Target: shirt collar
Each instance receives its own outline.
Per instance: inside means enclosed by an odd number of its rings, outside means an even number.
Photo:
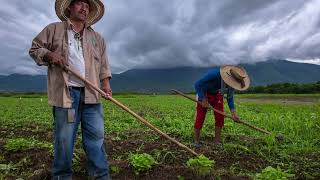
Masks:
[[[65,22],[67,22],[67,29],[69,30],[73,30],[74,31],[72,27],[74,26],[70,20],[69,19]],[[85,29],[91,29],[91,25],[90,27],[89,25],[86,21],[85,26],[84,30]]]

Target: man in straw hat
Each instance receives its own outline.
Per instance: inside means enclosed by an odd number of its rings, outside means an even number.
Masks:
[[[104,122],[100,95],[95,91],[89,88],[80,80],[64,71],[61,67],[67,66],[90,81],[96,86],[101,86],[102,90],[107,93],[108,97],[112,95],[109,81],[111,74],[106,52],[106,46],[103,38],[89,26],[92,25],[102,18],[104,11],[104,4],[99,0],[56,0],[55,5],[56,14],[60,18],[62,22],[53,23],[44,28],[34,39],[29,53],[38,65],[48,65],[48,98],[49,104],[53,106],[54,128],[54,146],[53,179],[71,179],[72,172],[71,168],[72,164],[73,150],[79,124],[81,123],[82,136],[83,146],[87,156],[89,177],[95,179],[109,179],[109,167],[105,152],[104,141]]]
[[[223,99],[225,92],[227,95],[227,99],[228,105],[232,115],[234,121],[238,121],[239,119],[235,109],[233,95],[235,90],[243,91],[247,89],[250,84],[250,80],[247,73],[243,67],[227,65],[220,68],[214,68],[210,70],[199,80],[195,84],[195,89],[198,97],[198,101],[196,109],[196,117],[194,125],[194,146],[198,147],[201,146],[200,141],[200,132],[202,128],[206,115],[208,104],[209,104],[214,108],[220,111],[224,111]],[[215,136],[214,143],[217,145],[221,145],[221,131],[224,124],[224,116],[214,111],[215,123]]]

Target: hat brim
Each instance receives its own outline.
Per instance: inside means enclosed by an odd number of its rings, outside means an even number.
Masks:
[[[104,14],[105,9],[103,3],[99,0],[88,0],[90,4],[90,11],[88,15],[87,22],[85,22],[89,25],[93,25],[94,24],[100,20]],[[66,10],[67,8],[70,4],[72,0],[56,0],[55,5],[55,10],[58,17],[61,21],[67,21],[68,19],[68,17],[66,15]]]
[[[241,67],[237,66],[233,66],[227,65],[226,66],[222,66],[220,69],[220,73],[221,77],[226,84],[235,89],[241,91],[247,90],[249,88],[250,84],[250,79],[245,69]],[[244,79],[243,78],[244,84],[243,88],[242,86],[241,88],[241,83],[240,83],[235,79],[231,76],[230,75],[230,69],[232,68],[238,68],[242,70],[245,74],[246,75]]]

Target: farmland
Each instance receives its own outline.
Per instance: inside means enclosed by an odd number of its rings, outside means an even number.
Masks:
[[[212,112],[208,112],[202,133],[203,146],[194,150],[215,161],[211,172],[205,176],[200,176],[189,168],[186,163],[193,156],[169,141],[159,136],[119,108],[110,102],[104,101],[105,129],[106,134],[105,139],[112,179],[211,179],[215,178],[228,179],[252,179],[269,166],[293,175],[293,179],[320,179],[320,95],[244,95],[236,96],[236,105],[239,115],[243,120],[272,132],[274,135],[268,136],[226,119],[223,134],[223,148],[213,145],[214,129]],[[40,95],[16,95],[7,97],[0,97],[0,179],[50,179],[50,173],[53,156],[53,130],[52,109],[47,104],[46,96]],[[123,95],[115,95],[114,98],[126,105],[138,114],[163,131],[191,148],[193,123],[195,112],[195,103],[182,97],[174,95],[140,95],[127,94]],[[87,176],[85,168],[86,162],[85,154],[81,146],[81,136],[78,136],[73,161],[74,179],[83,179]],[[133,155],[147,153],[155,162],[151,169],[138,173],[130,161]],[[283,141],[278,141],[274,138],[277,134],[281,134],[285,137]]]

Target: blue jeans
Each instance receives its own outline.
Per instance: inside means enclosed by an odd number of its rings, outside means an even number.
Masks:
[[[73,100],[72,109],[69,108],[53,107],[54,127],[54,151],[53,174],[53,179],[71,179],[72,173],[72,163],[73,151],[77,133],[78,127],[81,121],[82,138],[82,142],[88,161],[88,175],[95,179],[109,179],[109,167],[104,146],[104,123],[102,109],[102,104],[84,104],[84,89],[70,88],[70,94]],[[70,112],[73,112],[74,116],[70,116]],[[72,121],[72,117],[75,119]]]

